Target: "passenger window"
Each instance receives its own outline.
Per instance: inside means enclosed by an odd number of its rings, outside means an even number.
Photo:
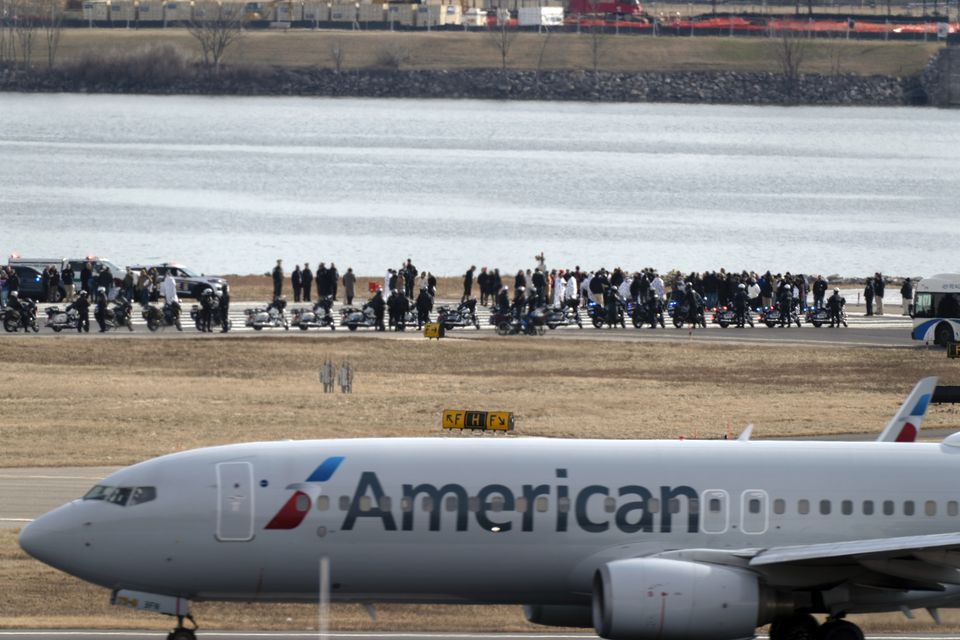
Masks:
[[[903,512],[905,516],[913,516],[915,511],[914,501],[905,501],[903,505]]]
[[[709,509],[711,513],[719,513],[721,510],[721,500],[718,498],[711,498],[709,502]]]
[[[339,509],[342,511],[348,511],[350,507],[350,501],[351,501],[349,496],[341,496],[339,499]]]
[[[647,511],[654,514],[659,513],[660,509],[660,500],[656,498],[652,498],[647,501]]]
[[[324,496],[317,497],[316,505],[318,511],[328,511],[330,504],[330,500],[329,496]]]
[[[537,512],[543,513],[548,511],[549,507],[549,501],[547,497],[541,496],[536,499],[536,508]]]
[[[616,510],[617,502],[615,497],[606,497],[604,500],[604,509],[606,513],[614,513]]]
[[[564,513],[569,512],[570,508],[570,499],[567,497],[558,498],[558,508],[557,506],[559,512]]]
[[[387,496],[382,496],[379,501],[380,509],[386,511],[390,511],[392,507],[392,501],[391,497]]]
[[[958,501],[948,501],[947,506],[947,516],[958,516]]]
[[[404,512],[412,512],[413,508],[412,499],[409,497],[403,497],[401,500],[401,510]]]
[[[775,499],[773,502],[773,512],[778,515],[781,515],[785,513],[785,501],[782,499]]]
[[[447,496],[445,499],[445,510],[448,512],[453,512],[457,510],[458,506],[458,500],[456,496]]]
[[[761,501],[756,498],[751,498],[748,502],[748,510],[750,514],[759,514],[761,509]]]
[[[361,496],[359,502],[359,508],[361,512],[369,512],[371,509],[372,501],[369,496]]]
[[[890,500],[883,501],[883,514],[889,516],[894,514],[894,502]]]
[[[434,502],[431,496],[424,496],[422,503],[422,510],[426,512],[432,512],[434,509]]]
[[[862,505],[862,511],[864,515],[874,515],[874,503],[870,500],[865,500]]]
[[[671,498],[668,502],[668,509],[670,514],[676,514],[680,512],[680,503],[679,499],[675,498]]]
[[[304,494],[299,494],[301,495],[297,495],[295,502],[295,509],[299,512],[305,512],[309,510],[310,506],[310,501],[308,496]]]
[[[503,496],[493,496],[490,501],[490,507],[493,512],[499,512],[503,511],[504,507],[504,500]]]
[[[810,509],[809,500],[805,499],[799,499],[797,509],[799,514],[804,515],[808,514]]]
[[[130,488],[117,487],[111,491],[106,498],[107,502],[122,506],[126,505],[132,491],[132,489]]]
[[[937,512],[937,506],[935,501],[926,501],[924,507],[925,515],[931,517],[936,516]]]
[[[841,511],[843,515],[852,515],[853,511],[853,504],[851,500],[843,500],[841,503]]]
[[[821,500],[819,508],[820,514],[825,515],[829,515],[831,512],[831,502],[828,500]]]
[[[522,513],[526,513],[529,507],[527,497],[519,497],[515,499],[515,508],[517,512]]]
[[[156,498],[156,489],[153,487],[139,487],[133,490],[130,500],[130,504],[131,506],[152,501]]]

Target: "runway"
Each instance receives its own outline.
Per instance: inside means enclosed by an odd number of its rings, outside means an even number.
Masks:
[[[322,637],[328,640],[543,640],[586,640],[598,637],[592,633],[497,633],[439,632],[435,633],[419,632],[331,632]],[[122,640],[162,640],[166,634],[160,631],[90,630],[0,630],[0,640],[96,640],[106,637]],[[305,631],[208,631],[201,629],[198,633],[198,640],[288,640],[310,638],[321,638],[317,632]],[[866,640],[960,640],[960,635],[946,633],[942,634],[866,634]],[[757,635],[755,640],[770,640],[767,635]]]
[[[815,327],[805,323],[799,328],[770,328],[758,322],[754,328],[721,327],[708,321],[707,328],[675,328],[666,317],[667,328],[634,328],[628,318],[626,328],[593,328],[585,312],[581,312],[583,328],[572,326],[547,330],[544,336],[497,336],[487,307],[477,306],[480,328],[459,328],[447,332],[446,339],[520,340],[527,339],[573,339],[621,341],[714,342],[732,344],[765,344],[846,347],[922,348],[922,344],[911,339],[912,320],[908,317],[896,315],[866,317],[861,313],[849,313],[848,328]],[[39,333],[0,333],[12,339],[33,339],[60,336],[65,340],[88,339],[128,339],[132,338],[217,340],[261,337],[304,338],[330,340],[351,337],[423,340],[423,335],[412,327],[402,332],[376,332],[368,328],[350,331],[345,327],[300,330],[296,328],[268,328],[258,331],[245,325],[244,309],[262,306],[259,302],[237,302],[232,304],[229,315],[233,329],[225,334],[216,329],[214,333],[199,333],[189,315],[191,304],[185,302],[182,318],[184,331],[178,331],[173,327],[165,327],[155,332],[149,331],[139,309],[135,308],[133,314],[133,331],[122,329],[100,334],[91,313],[91,333],[78,334],[74,329],[57,333],[45,326],[47,318],[42,305],[38,315],[41,328]],[[339,304],[333,310],[334,317],[339,321]],[[436,303],[457,306],[454,301],[447,300]],[[302,306],[294,304],[286,311],[289,320],[292,308]]]

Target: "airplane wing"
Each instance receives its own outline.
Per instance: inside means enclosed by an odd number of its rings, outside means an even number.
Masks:
[[[911,442],[915,441],[920,430],[922,421],[937,384],[937,377],[927,377],[918,382],[898,411],[886,426],[876,441],[901,442]]]
[[[960,567],[960,533],[938,534],[875,539],[868,539],[829,543],[776,547],[762,550],[750,559],[749,565],[753,567],[778,564],[787,564],[805,562],[836,562],[861,563],[865,560],[872,561],[911,556],[931,559],[938,558],[956,563]]]

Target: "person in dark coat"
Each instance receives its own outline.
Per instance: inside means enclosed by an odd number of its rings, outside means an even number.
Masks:
[[[498,313],[505,314],[509,312],[510,308],[509,290],[507,286],[503,286],[502,285],[496,298],[496,308]]]
[[[99,326],[99,331],[102,333],[107,331],[106,326],[106,316],[108,308],[108,303],[107,290],[102,286],[97,289],[96,301],[95,318]]]
[[[313,284],[313,274],[309,267],[309,263],[304,263],[304,267],[301,274],[303,301],[306,302],[311,302],[311,291]]]
[[[291,275],[291,280],[294,298],[294,302],[300,302],[301,298],[301,293],[303,285],[302,274],[299,264],[297,264]]]
[[[320,262],[315,275],[316,279],[317,291],[318,299],[329,295],[328,281],[327,276],[327,269],[324,262]]]
[[[104,267],[97,277],[98,286],[106,289],[108,296],[114,285],[114,277],[109,267]]]
[[[827,300],[826,304],[830,317],[830,328],[839,328],[841,323],[847,328],[847,322],[843,319],[842,312],[845,300],[840,294],[839,288],[834,288],[833,293]]]
[[[864,297],[866,308],[865,316],[873,316],[873,304],[875,295],[874,286],[874,281],[872,278],[868,278],[865,282],[864,293]]]
[[[885,280],[881,273],[875,273],[874,282],[874,287],[876,310],[876,315],[884,315],[884,310],[883,299],[885,292]]]
[[[546,280],[544,275],[538,267],[535,271],[532,277],[532,283],[534,288],[536,300],[538,304],[543,304],[545,297]]]
[[[40,292],[39,297],[40,301],[51,301],[49,298],[49,286],[50,274],[49,267],[44,267],[41,272]]]
[[[489,288],[490,286],[490,275],[487,271],[487,267],[484,266],[476,279],[480,294],[480,303],[482,306],[486,306],[488,296],[490,292]]]
[[[412,300],[414,297],[414,285],[417,275],[417,268],[412,264],[412,260],[408,257],[405,267],[405,290],[406,297]]]
[[[428,272],[427,277],[427,282],[430,294],[433,296],[436,296],[437,288],[437,279],[432,273]]]
[[[78,312],[77,329],[77,333],[85,332],[89,333],[90,326],[89,317],[89,310],[90,304],[89,297],[86,291],[81,291],[75,300],[65,308],[67,312],[74,309]]]
[[[219,309],[221,324],[221,332],[224,333],[228,332],[230,327],[228,314],[229,314],[230,299],[229,287],[227,283],[224,283],[220,297],[218,311]]]
[[[826,280],[819,274],[812,287],[815,308],[822,308],[824,304],[825,294],[828,286]]]
[[[406,316],[410,309],[410,302],[404,291],[398,291],[396,309],[395,327],[396,331],[404,331],[406,326]]]
[[[329,294],[332,300],[337,300],[337,292],[339,280],[339,273],[334,263],[331,263],[330,267],[327,272]]]
[[[86,262],[81,270],[80,276],[81,290],[86,291],[89,297],[91,291],[91,282],[93,275],[92,263]]]
[[[283,276],[282,260],[278,259],[275,267],[272,272],[273,286],[273,298],[275,299],[282,296]]]
[[[367,304],[374,310],[375,318],[375,330],[380,331],[385,331],[384,322],[383,323],[384,317],[385,301],[384,301],[382,289],[378,289],[372,299]]]
[[[463,281],[463,293],[461,301],[467,301],[471,296],[474,277],[475,266],[471,266],[469,270],[465,273]]]
[[[433,298],[430,294],[426,285],[421,288],[415,303],[417,315],[418,330],[422,328],[423,324],[431,322],[429,315],[433,308]]]

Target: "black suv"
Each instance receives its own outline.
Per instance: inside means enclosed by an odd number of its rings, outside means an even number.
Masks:
[[[15,265],[10,267],[15,271],[20,281],[18,293],[21,298],[27,298],[38,301],[59,302],[63,300],[65,296],[65,290],[62,284],[58,286],[58,289],[54,296],[54,300],[46,300],[46,294],[48,293],[41,288],[42,276],[40,271],[32,267]]]

